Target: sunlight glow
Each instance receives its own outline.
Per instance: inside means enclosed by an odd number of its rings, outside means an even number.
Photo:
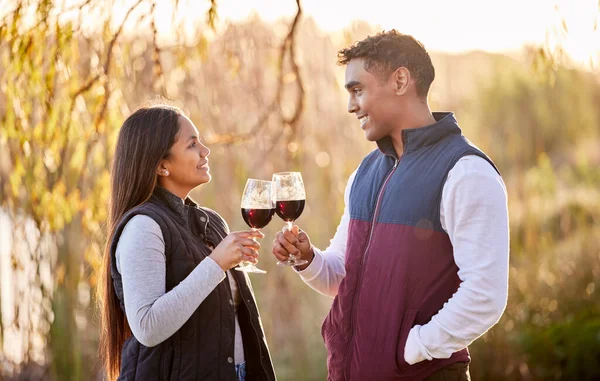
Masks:
[[[354,20],[362,20],[387,30],[394,28],[404,33],[412,34],[424,44],[428,50],[446,52],[462,52],[472,50],[499,52],[519,50],[522,46],[533,44],[539,45],[548,44],[553,47],[556,42],[561,42],[567,53],[577,62],[583,62],[592,57],[597,60],[600,49],[600,34],[593,26],[598,22],[600,10],[597,0],[505,0],[501,1],[479,0],[463,0],[449,1],[441,0],[403,1],[371,0],[367,2],[355,0],[302,0],[304,15],[312,17],[323,31],[332,32],[346,27]],[[255,12],[262,18],[269,21],[294,15],[296,7],[293,0],[282,1],[278,0],[251,1],[221,0],[218,10],[221,17],[230,20],[240,20]],[[565,20],[569,33],[563,37],[561,17]]]
[[[329,33],[340,31],[360,19],[379,29],[395,29],[414,36],[430,51],[454,53],[476,50],[492,52],[518,52],[526,45],[546,46],[551,51],[560,45],[577,66],[597,68],[600,54],[600,5],[597,0],[457,0],[453,1],[437,0],[405,1],[371,0],[367,2],[356,0],[302,0],[303,18],[311,17],[324,32]],[[209,0],[180,0],[178,11],[173,17],[174,1],[160,1],[156,3],[155,18],[159,42],[169,45],[177,33],[184,37],[186,41],[192,41],[199,30],[210,37],[211,33],[205,25],[206,15],[210,5]],[[218,28],[223,28],[230,22],[241,21],[255,14],[268,23],[295,15],[296,4],[295,0],[219,0],[217,4]],[[127,11],[138,0],[115,0],[96,10],[87,12],[83,20],[83,29],[92,32],[101,30],[101,24],[112,4],[112,23],[115,29],[120,25]],[[150,31],[150,19],[141,24],[137,23],[138,17],[149,10],[149,2],[143,2],[131,15],[125,29],[126,33],[141,33]],[[0,5],[0,16],[11,9],[10,0]],[[65,9],[81,2],[77,0],[61,0]],[[60,19],[68,19],[70,15],[61,13]]]

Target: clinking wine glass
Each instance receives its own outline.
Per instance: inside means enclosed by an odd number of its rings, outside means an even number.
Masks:
[[[274,214],[274,203],[272,195],[272,185],[271,181],[252,179],[248,179],[246,183],[241,202],[241,211],[243,219],[252,230],[257,231],[266,226],[271,220]],[[259,269],[252,262],[244,261],[235,269],[240,271],[266,274],[266,271]]]
[[[302,178],[300,172],[282,172],[274,174],[272,178],[273,186],[273,195],[275,202],[275,211],[277,215],[287,223],[287,228],[291,230],[293,222],[302,214],[305,204],[306,195]],[[309,263],[306,260],[300,259],[290,254],[289,258],[285,261],[279,261],[276,265],[283,266],[297,266]]]

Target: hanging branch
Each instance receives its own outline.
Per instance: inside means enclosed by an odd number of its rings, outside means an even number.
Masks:
[[[300,0],[296,0],[297,8],[296,14],[288,32],[281,46],[279,53],[279,66],[278,83],[275,98],[263,113],[256,124],[247,133],[227,134],[219,134],[207,139],[207,144],[221,144],[228,145],[236,143],[243,142],[256,137],[265,125],[270,115],[278,108],[281,116],[281,120],[284,125],[289,125],[294,132],[297,127],[297,123],[304,107],[304,98],[305,92],[300,72],[299,67],[296,61],[295,50],[295,39],[298,23],[302,13],[302,9]],[[284,83],[284,64],[287,51],[289,52],[291,65],[295,76],[295,80],[298,88],[294,113],[291,117],[286,117],[282,115],[281,105]],[[274,145],[278,140],[276,138]]]
[[[90,5],[93,0],[85,0],[83,3],[79,4],[73,5],[70,7],[61,11],[63,13],[67,13],[75,10],[79,10],[80,14],[82,12],[83,8],[89,5]]]
[[[145,0],[138,0],[127,12],[124,19],[119,28],[111,40],[107,50],[107,57],[105,61],[104,68],[104,85],[105,95],[100,111],[97,115],[94,124],[96,132],[98,132],[100,123],[104,120],[105,113],[110,96],[109,77],[113,52],[113,48],[121,33],[123,28],[132,12]]]
[[[208,11],[207,16],[207,22],[210,27],[213,31],[216,29],[215,26],[218,15],[217,12],[217,0],[210,0],[211,6]]]
[[[155,14],[156,0],[154,0],[152,4],[150,14],[152,15],[151,24],[152,33],[153,49],[153,73],[155,80],[155,84],[158,84],[159,89],[163,96],[169,98],[167,91],[166,86],[161,60],[160,58],[161,50],[158,45],[157,37],[158,33],[155,21]]]
[[[94,124],[96,132],[98,132],[99,124],[103,121],[110,94],[109,79],[113,50],[115,44],[122,32],[124,26],[132,13],[144,0],[138,0],[127,12],[121,24],[109,43],[106,54],[106,58],[103,67],[103,72],[96,75],[72,95],[64,134],[66,143],[62,145],[60,157],[62,159],[54,181],[55,182],[62,176],[66,163],[65,156],[68,145],[66,144],[72,124],[72,114],[75,107],[77,97],[88,91],[101,77],[104,79],[104,89],[105,91],[103,101],[100,110],[95,119]]]
[[[214,135],[206,139],[206,143],[209,145],[215,145],[219,144],[224,145],[229,145],[240,142],[246,141],[256,136],[257,133],[261,130],[272,113],[274,112],[278,105],[276,102],[272,102],[269,107],[265,110],[259,119],[255,124],[250,130],[249,132],[244,133],[226,134],[222,134]]]
[[[297,6],[297,12],[289,31],[285,39],[280,52],[279,67],[280,72],[277,96],[277,103],[281,105],[281,100],[283,89],[283,68],[286,52],[289,52],[292,69],[294,73],[297,85],[299,90],[296,99],[296,107],[294,113],[291,118],[283,118],[283,120],[286,124],[295,125],[302,111],[304,103],[304,89],[298,65],[296,61],[295,50],[295,40],[296,30],[302,11],[300,0],[296,0]]]
[[[86,150],[84,152],[83,163],[88,163],[91,157],[91,153],[95,150],[94,149],[97,145],[102,142],[101,138],[104,137],[100,134],[96,133],[96,135],[89,139]],[[137,21],[138,24],[145,22],[145,20],[152,16],[152,12],[141,14]],[[108,102],[108,99],[105,86],[104,110],[106,110],[106,106]],[[81,183],[81,186],[84,187],[88,179],[88,176],[84,176],[84,178]],[[110,96],[113,96],[116,90],[110,89]],[[98,133],[99,123],[95,125],[95,129]],[[120,89],[117,89],[116,92],[120,94]],[[143,52],[138,58],[143,56]],[[135,57],[131,59],[135,62]],[[106,137],[103,138],[106,139]]]

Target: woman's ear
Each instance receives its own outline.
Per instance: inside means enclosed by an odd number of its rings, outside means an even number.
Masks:
[[[157,175],[167,177],[170,175],[170,171],[169,171],[167,162],[164,160],[162,160],[159,164],[157,171]]]

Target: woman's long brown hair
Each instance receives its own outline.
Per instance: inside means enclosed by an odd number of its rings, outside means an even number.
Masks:
[[[122,126],[118,137],[111,174],[111,187],[108,222],[108,237],[104,254],[98,291],[99,296],[98,300],[101,313],[100,352],[108,381],[116,380],[119,375],[121,363],[121,352],[125,341],[131,334],[124,311],[120,308],[120,302],[115,292],[111,270],[111,255],[110,248],[117,225],[126,212],[150,199],[157,182],[157,172],[161,159],[168,158],[169,152],[175,141],[179,130],[178,117],[183,114],[178,108],[163,104],[138,109],[126,119]]]

